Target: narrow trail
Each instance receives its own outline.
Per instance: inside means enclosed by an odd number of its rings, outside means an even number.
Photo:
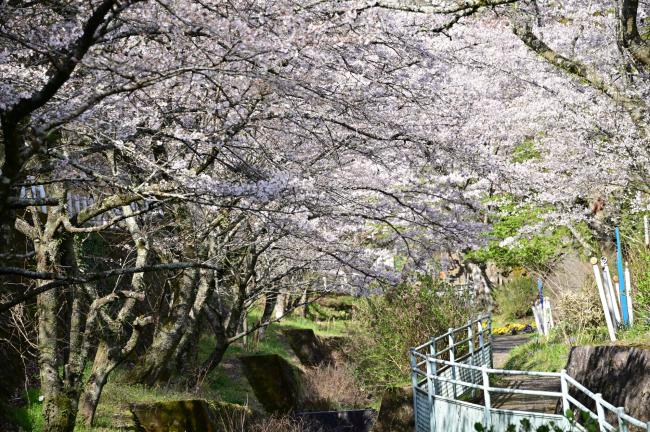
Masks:
[[[492,395],[492,407],[513,410],[523,410],[535,412],[554,413],[558,398],[537,396],[518,394],[495,394]],[[525,389],[531,389],[549,391],[560,391],[560,382],[559,378],[544,377],[535,377],[519,375],[503,375],[495,386],[502,387],[507,387]],[[508,357],[509,352],[514,348],[527,342],[530,338],[526,335],[517,335],[509,336],[495,336],[493,339],[493,357],[494,367],[499,369],[503,368]]]

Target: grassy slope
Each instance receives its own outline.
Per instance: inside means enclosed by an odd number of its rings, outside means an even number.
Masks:
[[[318,322],[300,317],[288,316],[278,322],[270,325],[263,340],[256,348],[246,347],[240,343],[233,344],[228,350],[221,365],[207,378],[198,392],[187,391],[173,388],[152,388],[139,385],[125,384],[121,379],[122,372],[118,369],[111,376],[103,391],[96,415],[96,426],[90,429],[77,426],[76,431],[113,432],[121,430],[117,428],[131,417],[127,403],[135,403],[198,398],[217,399],[232,403],[247,404],[254,398],[252,390],[245,378],[236,369],[236,359],[238,355],[258,353],[279,355],[295,363],[296,358],[291,349],[285,341],[281,331],[286,328],[294,328],[311,329],[320,336],[345,336],[354,322],[334,319]],[[13,409],[14,421],[26,431],[41,431],[43,423],[41,405],[38,401],[39,389],[29,389],[29,404]],[[214,343],[213,338],[205,336],[201,339],[199,347],[199,360],[207,357]],[[252,324],[260,317],[260,311],[254,308],[249,314],[248,321]]]
[[[572,345],[586,345],[607,344],[611,343],[607,338],[606,329],[602,328],[589,338],[575,338],[569,342],[564,341],[556,334],[552,332],[549,338],[533,337],[531,341],[512,350],[504,368],[520,370],[559,371],[565,367]],[[650,348],[650,327],[638,325],[633,328],[617,332],[617,345],[636,346]]]

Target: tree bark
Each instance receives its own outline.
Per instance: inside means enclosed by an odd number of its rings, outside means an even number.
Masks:
[[[80,401],[79,416],[83,424],[88,427],[92,426],[100,397],[109,375],[135,347],[138,335],[138,328],[134,326],[129,341],[126,340],[126,327],[130,326],[137,299],[133,297],[127,297],[118,313],[115,322],[118,328],[114,329],[112,347],[105,336],[100,341],[95,355],[90,376],[85,380],[84,389]],[[149,254],[149,242],[145,234],[141,229],[135,217],[125,219],[125,224],[133,239],[136,251],[135,267],[141,267],[146,265]],[[146,288],[143,273],[134,273],[131,278],[131,290],[138,293],[145,293]],[[123,206],[122,211],[127,217],[133,213],[129,206]],[[125,347],[120,351],[121,346]]]

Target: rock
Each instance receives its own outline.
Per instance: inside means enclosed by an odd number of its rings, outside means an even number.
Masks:
[[[623,406],[628,414],[642,421],[650,421],[650,349],[615,345],[605,346],[580,346],[572,348],[566,368],[569,375],[595,393],[602,393],[602,398],[616,406]],[[571,395],[592,410],[595,406],[588,397],[570,385]],[[557,412],[561,412],[561,406],[557,406]],[[612,421],[616,416],[607,419]]]
[[[343,357],[343,346],[347,343],[348,339],[344,337],[331,336],[327,337],[321,337],[316,335],[312,329],[285,329],[283,332],[290,346],[302,364],[308,366],[318,366],[330,364],[334,365],[342,361]]]
[[[251,414],[250,410],[244,406],[219,402],[215,402],[198,399],[196,400],[183,400],[136,404],[131,405],[130,409],[133,415],[136,430],[140,432],[219,432],[223,430],[223,424],[238,424],[243,423]]]
[[[345,348],[350,342],[350,338],[343,336],[328,336],[324,337],[318,337],[325,353],[326,359],[325,363],[336,365],[345,363],[346,359]]]
[[[318,366],[326,361],[326,353],[325,348],[312,329],[285,329],[283,332],[287,338],[290,346],[297,356],[302,364],[309,366]]]
[[[259,401],[268,413],[287,413],[296,410],[303,401],[302,378],[299,371],[283,358],[274,354],[269,355],[253,355],[240,357],[246,377]]]
[[[408,387],[397,387],[386,390],[382,396],[380,409],[376,421],[372,430],[374,432],[411,432],[415,429],[415,425],[413,411],[413,393],[412,389],[409,385]]]

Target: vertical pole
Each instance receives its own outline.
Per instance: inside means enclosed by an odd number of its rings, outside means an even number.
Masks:
[[[644,238],[645,242],[644,242],[646,247],[650,246],[650,233],[648,217],[647,215],[644,215]]]
[[[607,283],[609,296],[612,309],[613,309],[613,315],[615,319],[617,325],[621,323],[621,318],[617,301],[618,297],[615,292],[614,286],[612,280],[608,265],[606,260],[604,260],[604,265],[605,279]]]
[[[472,320],[470,319],[467,324],[468,338],[468,346],[469,352],[468,365],[475,366],[474,357],[474,333],[472,327]],[[476,370],[472,369],[469,369],[470,379],[469,381],[474,384],[478,383],[477,382],[476,375]],[[475,394],[475,389],[472,388],[472,394]]]
[[[418,394],[417,390],[418,384],[417,363],[417,358],[415,354],[415,350],[411,349],[410,358],[411,356],[411,369],[412,379],[413,399],[414,419],[417,430],[418,422],[418,415],[417,402]]]
[[[609,311],[600,272],[598,266],[598,261],[596,257],[592,257],[590,261],[593,267],[594,275],[598,290],[601,303],[605,317],[605,319],[611,341],[616,341],[616,337],[614,329],[612,322],[612,318]]]
[[[539,302],[539,306],[538,311],[539,309],[540,327],[537,328],[541,333],[541,335],[548,336],[548,331],[545,319],[544,306],[543,287],[541,278],[537,279],[538,294]]]
[[[554,326],[554,322],[552,313],[552,309],[551,302],[547,300],[547,304],[549,329],[553,328]]]
[[[623,413],[624,415],[625,411],[624,407],[617,407],[617,408],[618,430],[620,432],[629,432],[629,427],[628,429],[627,424],[623,418]]]
[[[625,288],[627,300],[627,308],[628,312],[629,324],[631,327],[633,324],[633,303],[631,293],[631,280],[629,268],[627,261],[625,264]]]
[[[482,318],[477,322],[478,328],[478,337],[480,356],[479,354],[480,360],[480,366],[484,366],[485,364],[485,357],[484,342],[483,329]]]
[[[491,314],[488,318],[487,328],[488,330],[488,338],[489,360],[489,367],[492,368],[494,363],[493,362],[493,346],[492,325],[492,321]]]
[[[440,386],[439,382],[437,378],[437,364],[435,360],[437,355],[436,346],[436,342],[435,337],[431,337],[430,350],[430,356],[432,357],[431,366],[432,373],[434,377],[434,395],[440,395]]]
[[[620,307],[621,307],[622,321],[625,326],[629,325],[628,311],[627,306],[627,298],[625,288],[625,277],[623,268],[623,264],[622,251],[620,237],[619,227],[616,227],[615,230],[616,239],[617,255],[617,268],[619,281]]]
[[[490,430],[491,426],[491,402],[489,388],[489,377],[485,366],[481,366],[482,382],[483,391],[484,399],[484,425],[486,430]]]
[[[570,409],[570,405],[568,397],[568,385],[566,377],[566,369],[562,369],[560,373],[562,399],[563,415],[567,416],[567,414]]]
[[[597,416],[598,419],[599,429],[602,432],[607,432],[606,426],[604,425],[606,424],[604,410],[602,404],[601,405],[602,399],[602,394],[600,393],[596,393],[594,398],[596,406]]]
[[[539,310],[539,306],[538,304],[534,304],[532,308],[537,329],[539,336],[544,336],[544,332],[543,321]]]
[[[435,363],[431,358],[432,357],[427,356],[426,362],[427,384],[427,392],[429,407],[429,427],[431,432],[435,432],[436,420],[434,389],[434,385],[433,383],[434,377],[431,365]]]
[[[452,379],[457,381],[457,369],[455,365],[455,351],[453,333],[453,328],[449,328],[448,332],[449,356],[449,360],[452,364],[451,369],[452,367]],[[452,386],[453,390],[453,397],[455,400],[458,394],[457,391],[457,386],[454,382]]]

